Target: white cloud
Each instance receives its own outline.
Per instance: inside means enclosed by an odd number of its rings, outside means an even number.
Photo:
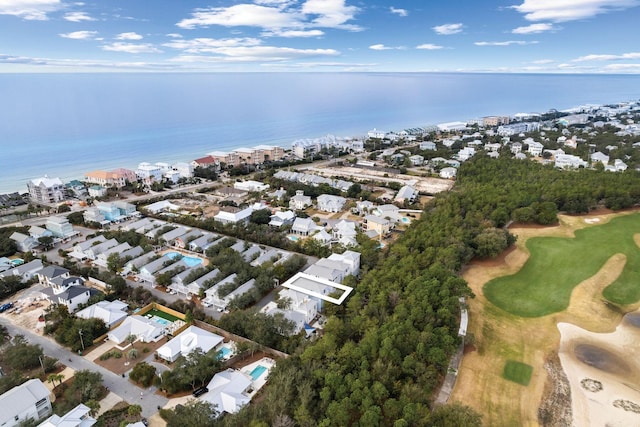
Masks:
[[[241,47],[221,47],[214,50],[217,55],[182,55],[172,59],[173,62],[187,62],[191,63],[198,62],[208,63],[249,62],[261,62],[265,61],[269,62],[293,60],[310,57],[339,55],[338,51],[331,49],[299,49],[283,47],[265,46],[249,46]]]
[[[456,34],[462,32],[464,25],[461,23],[455,23],[453,24],[445,24],[432,27],[432,28],[437,34],[442,35],[449,35]]]
[[[275,30],[267,31],[260,33],[264,37],[274,37],[293,38],[316,37],[324,36],[324,32],[321,30],[283,30],[277,29]]]
[[[0,15],[13,15],[28,20],[48,20],[47,14],[58,10],[64,7],[63,3],[59,0],[0,0]]]
[[[556,28],[552,24],[544,23],[540,23],[536,24],[533,24],[526,26],[516,28],[511,32],[514,34],[535,34],[548,31],[554,30]]]
[[[612,54],[594,54],[583,56],[573,60],[573,62],[596,61],[626,60],[631,59],[640,59],[640,52],[632,52],[630,53],[626,53],[618,55]]]
[[[556,0],[525,0],[521,5],[511,6],[517,11],[524,14],[526,19],[530,21],[540,21],[544,20],[556,22],[563,22],[589,18],[599,14],[605,13],[616,10],[621,10],[639,5],[638,0],[564,0],[560,1]]]
[[[148,43],[138,44],[119,42],[110,44],[104,45],[103,44],[102,49],[108,51],[128,53],[136,54],[143,53],[158,53],[162,52],[161,50]]]
[[[163,44],[163,46],[182,50],[189,53],[217,53],[219,48],[247,46],[256,46],[261,44],[261,40],[253,38],[238,38],[222,39],[200,38],[188,40],[176,40]]]
[[[353,19],[359,8],[345,5],[345,0],[306,0],[299,8],[289,7],[294,3],[289,1],[263,0],[253,4],[239,4],[228,7],[215,7],[195,10],[190,18],[182,20],[176,24],[179,28],[191,29],[216,25],[229,27],[244,26],[256,27],[271,31],[284,30],[303,30],[311,28],[338,28],[353,31],[358,31],[362,28],[347,22]]]
[[[124,32],[126,33],[121,33],[116,36],[115,39],[118,40],[140,40],[144,37],[134,32]]]
[[[173,38],[180,38],[184,37],[180,34],[176,33],[170,33],[165,35],[168,37]]]
[[[83,40],[94,39],[95,37],[98,33],[97,31],[76,31],[74,32],[59,34],[61,37],[66,38],[79,40]]]
[[[374,50],[402,50],[407,49],[403,46],[397,46],[393,47],[391,46],[387,46],[383,44],[376,44],[369,46],[369,49]]]
[[[392,6],[390,7],[390,11],[392,14],[396,14],[402,17],[404,17],[408,16],[408,12],[406,9],[396,8]]]
[[[268,29],[289,28],[298,28],[302,27],[302,16],[298,13],[282,11],[278,8],[251,4],[239,4],[225,8],[213,8],[196,10],[189,19],[184,19],[176,24],[179,28],[192,29],[199,27],[205,27],[213,25],[218,25],[230,27],[237,26],[248,26],[259,27]]]
[[[84,12],[69,12],[64,15],[64,19],[71,22],[95,21],[98,19],[93,18],[86,13]]]
[[[640,63],[636,64],[610,64],[604,67],[605,71],[614,72],[623,72],[640,73]]]
[[[416,49],[427,50],[437,50],[445,48],[442,46],[429,43],[424,43],[426,44],[423,44],[416,46]]]
[[[548,59],[543,59],[541,60],[536,60],[531,62],[534,64],[539,64],[541,65],[546,64],[550,64],[555,62],[554,60]]]
[[[516,41],[510,40],[512,41],[492,42],[487,42],[485,41],[473,43],[477,46],[502,46],[519,45],[523,45],[536,44],[539,42],[535,41]]]

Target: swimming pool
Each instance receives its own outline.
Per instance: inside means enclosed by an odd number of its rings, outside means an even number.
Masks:
[[[251,371],[250,376],[252,377],[253,381],[257,381],[261,376],[267,369],[265,366],[259,365],[258,365]]]
[[[168,320],[157,316],[152,316],[150,319],[159,324],[163,326],[166,326],[172,323]]]
[[[199,265],[203,263],[202,259],[197,257],[183,256],[183,254],[176,252],[169,252],[164,254],[164,256],[169,258],[173,260],[174,259],[179,256],[182,256],[182,261],[189,267],[193,267]]]
[[[286,237],[288,238],[288,239],[295,242],[299,240],[300,239],[296,236],[290,235]]]
[[[13,266],[18,266],[24,264],[24,260],[23,259],[15,258],[17,259],[13,259],[12,258],[11,263],[15,265]]]
[[[231,349],[230,349],[226,347],[222,347],[218,352],[218,359],[224,359],[226,358],[232,353]]]
[[[402,217],[401,220],[404,223],[410,223],[410,219],[406,217]]]

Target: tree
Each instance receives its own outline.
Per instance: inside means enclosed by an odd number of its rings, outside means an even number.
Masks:
[[[83,403],[89,408],[89,412],[90,416],[95,417],[98,413],[100,409],[100,404],[97,400],[93,399],[91,399]]]
[[[191,427],[216,426],[217,411],[214,405],[208,402],[200,400],[192,399],[185,404],[176,406],[173,410],[163,412],[165,413],[167,423],[167,427]]]
[[[115,252],[114,252],[107,257],[107,268],[110,272],[115,273],[116,273],[122,268],[124,264],[123,260],[121,260],[120,255],[119,253]]]
[[[41,246],[42,245],[45,250],[47,250],[53,246],[54,238],[55,237],[49,236],[42,236],[38,238],[38,241]]]
[[[130,379],[135,382],[145,387],[149,387],[153,382],[156,375],[156,371],[155,367],[145,362],[141,362],[136,364],[129,375]]]
[[[91,400],[100,400],[105,391],[102,382],[103,378],[100,373],[87,370],[79,370],[74,375],[74,380],[71,386],[65,394],[65,397],[68,393],[73,399],[73,397],[77,398],[79,402],[85,402]]]
[[[63,374],[50,374],[48,377],[47,382],[53,384],[54,387],[56,387],[56,382],[59,382],[58,386],[59,385],[61,385],[65,377]]]
[[[127,358],[130,359],[135,360],[138,356],[138,350],[134,348],[131,348],[127,353]]]
[[[10,337],[8,330],[6,327],[6,326],[0,324],[0,346],[4,345],[4,344]]]
[[[509,243],[507,236],[508,232],[504,230],[495,228],[491,228],[481,231],[474,239],[476,257],[485,258],[492,258],[498,256],[502,251],[508,247]]]
[[[66,205],[68,204],[62,203],[64,204],[60,204],[57,208],[57,212],[58,214],[68,212],[72,211],[71,210],[70,206]]]
[[[270,221],[271,213],[269,209],[259,209],[261,210],[256,210],[252,212],[250,216],[250,220],[252,223],[259,224],[268,224]]]
[[[355,199],[359,197],[362,191],[362,186],[358,183],[354,183],[348,188],[347,193],[347,197],[350,198]]]
[[[131,416],[135,417],[139,416],[142,412],[142,408],[140,405],[134,404],[135,405],[130,405],[127,410],[128,415]]]
[[[456,403],[441,406],[435,409],[432,413],[429,419],[429,425],[436,427],[478,427],[482,426],[482,416],[469,407]]]
[[[40,361],[43,354],[42,346],[36,345],[30,345],[22,335],[16,335],[13,340],[13,344],[5,350],[3,358],[5,362],[11,369],[20,370],[26,370],[35,368],[40,366]]]
[[[75,211],[77,212],[73,212],[68,215],[67,214],[67,218],[71,224],[76,225],[84,225],[85,223],[83,213],[82,211]]]

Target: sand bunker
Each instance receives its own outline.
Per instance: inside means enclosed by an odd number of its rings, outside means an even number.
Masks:
[[[637,410],[640,411],[640,334],[640,311],[626,315],[614,333],[593,333],[567,323],[559,323],[558,328],[561,334],[561,340],[559,354],[562,365],[571,385],[572,403],[572,410],[574,417],[574,426],[627,426],[640,425]]]

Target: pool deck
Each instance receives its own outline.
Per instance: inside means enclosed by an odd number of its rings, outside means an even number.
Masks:
[[[251,378],[251,373],[256,367],[261,366],[265,367],[266,371],[256,380],[253,380],[253,388],[256,392],[266,384],[268,376],[271,370],[276,364],[275,360],[267,357],[265,357],[257,361],[249,364],[240,369],[241,372],[247,375]]]
[[[186,257],[198,258],[202,260],[202,264],[195,267],[201,267],[199,266],[205,267],[209,264],[209,260],[200,253],[193,252],[180,248],[172,247],[168,247],[158,252],[158,255],[164,256],[165,255],[172,252],[179,253]]]

